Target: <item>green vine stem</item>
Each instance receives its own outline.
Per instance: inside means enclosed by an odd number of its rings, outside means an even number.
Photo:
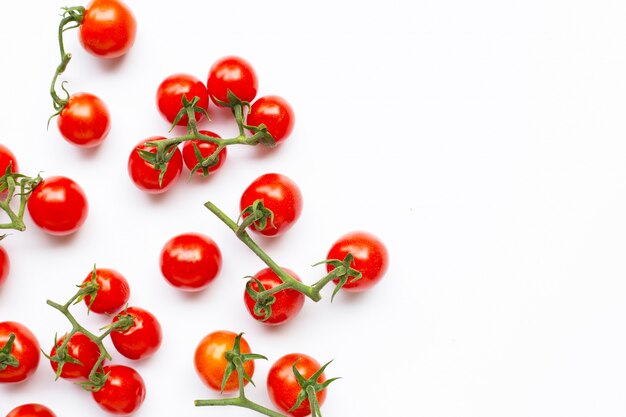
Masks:
[[[307,285],[295,279],[283,269],[252,239],[242,226],[250,224],[245,217],[240,225],[229,217],[210,201],[205,203],[205,207],[209,210],[234,232],[237,237],[254,253],[281,279],[282,283],[270,289],[260,289],[254,296],[256,303],[256,308],[267,309],[271,308],[271,302],[274,294],[282,290],[289,289],[296,290],[316,302],[321,300],[321,290],[329,283],[334,280],[339,280],[333,293],[333,298],[345,283],[350,279],[355,280],[361,278],[361,273],[350,266],[353,258],[349,253],[344,260],[325,260],[313,266],[325,263],[331,264],[336,268],[312,285]],[[247,212],[249,208],[242,210],[242,215]],[[253,206],[258,205],[258,201],[254,201]]]
[[[58,363],[57,374],[57,379],[61,374],[63,365],[68,362],[76,362],[76,359],[71,357],[67,352],[67,345],[74,334],[78,333],[82,333],[94,342],[98,347],[100,351],[100,355],[90,372],[88,381],[79,383],[85,389],[91,391],[97,391],[103,387],[107,377],[108,376],[102,373],[102,365],[104,361],[112,359],[103,342],[106,337],[113,331],[123,331],[129,329],[134,324],[134,320],[132,316],[124,313],[119,315],[119,320],[106,327],[104,331],[99,336],[93,333],[79,323],[70,311],[71,306],[81,302],[83,298],[89,295],[93,297],[97,293],[99,286],[96,281],[95,266],[91,281],[79,285],[79,290],[63,305],[47,299],[47,304],[62,313],[68,320],[72,326],[71,330],[65,335],[62,343],[57,347],[55,355],[51,357],[44,353],[45,356],[50,360]],[[57,341],[55,336],[55,345],[56,347]]]
[[[64,87],[65,82],[61,83],[61,88],[63,97],[57,92],[56,87],[57,81],[59,77],[66,69],[72,57],[71,53],[67,53],[64,46],[63,35],[65,31],[79,27],[82,23],[84,16],[85,8],[81,6],[63,8],[62,20],[60,21],[58,29],[58,38],[61,61],[55,71],[50,88],[50,92],[53,102],[53,106],[56,112],[50,117],[49,121],[60,113],[67,103],[69,99],[69,93]]]
[[[200,97],[193,97],[190,101],[183,95],[182,102],[183,106],[173,122],[170,131],[175,127],[180,119],[184,116],[188,116],[187,133],[184,135],[145,142],[145,145],[156,148],[156,153],[144,151],[139,151],[142,158],[153,165],[155,169],[161,171],[161,179],[167,168],[167,164],[173,155],[174,151],[181,143],[194,140],[212,143],[218,146],[211,155],[203,158],[198,151],[196,152],[197,162],[196,166],[191,169],[191,175],[199,169],[203,171],[203,175],[208,175],[208,168],[218,163],[218,155],[225,147],[233,145],[244,145],[255,146],[260,143],[269,147],[275,146],[276,142],[268,131],[265,125],[253,126],[246,125],[244,120],[247,109],[249,109],[250,103],[240,100],[229,89],[228,94],[229,102],[219,102],[224,106],[230,108],[238,127],[239,135],[232,138],[218,138],[202,134],[198,130],[195,113],[202,113],[210,120],[208,113],[205,109],[197,105]],[[246,129],[253,133],[249,137],[246,133]]]
[[[0,210],[4,211],[9,217],[9,221],[4,223],[0,223],[0,229],[4,230],[9,229],[24,231],[26,227],[23,220],[28,199],[36,186],[41,182],[42,178],[38,175],[35,177],[28,177],[22,174],[11,172],[11,164],[9,164],[5,173],[0,178]],[[13,198],[19,198],[19,205],[17,211],[12,207]],[[1,235],[0,239],[6,237],[6,235]]]

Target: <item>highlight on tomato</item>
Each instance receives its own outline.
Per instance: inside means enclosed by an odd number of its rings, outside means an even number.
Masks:
[[[209,103],[207,90],[203,82],[192,75],[183,73],[178,73],[169,76],[163,80],[157,88],[156,99],[157,107],[162,116],[171,124],[175,121],[176,117],[183,107],[182,100],[184,95],[189,102],[195,97],[199,98],[197,106],[207,110]],[[182,126],[187,126],[189,120],[186,114],[178,120],[177,125]],[[194,112],[196,121],[200,121],[205,115],[201,112]]]
[[[258,321],[271,326],[282,324],[294,318],[301,310],[304,304],[305,298],[304,294],[293,289],[286,289],[274,293],[270,304],[263,306],[258,306],[251,294],[255,294],[262,290],[270,290],[284,282],[269,268],[265,268],[249,279],[244,292],[244,302],[249,313]],[[287,268],[281,268],[296,280],[301,282],[301,280],[294,272]]]
[[[17,406],[8,413],[6,417],[56,417],[56,415],[51,409],[44,405],[36,403],[30,403]]]
[[[220,271],[222,263],[222,255],[218,246],[210,237],[197,233],[186,233],[171,238],[163,247],[160,257],[160,269],[166,280],[174,287],[186,291],[199,291],[205,288],[216,278]]]
[[[117,0],[93,0],[87,6],[79,30],[79,40],[86,51],[100,58],[117,58],[127,53],[133,45],[135,41],[137,25],[135,16],[124,2]]]
[[[161,174],[159,170],[155,169],[154,165],[141,157],[138,151],[145,151],[151,153],[156,154],[156,148],[152,146],[146,146],[145,142],[155,141],[166,138],[158,136],[154,136],[144,140],[134,147],[129,156],[127,168],[129,175],[134,184],[141,190],[148,193],[155,194],[163,193],[172,187],[178,180],[182,171],[182,155],[178,148],[174,149],[171,159],[168,161],[165,173],[160,179]]]
[[[52,176],[42,180],[32,192],[28,200],[27,206],[29,214],[36,225],[46,232],[52,235],[62,236],[76,232],[83,224],[87,218],[88,210],[87,198],[82,188],[72,179],[62,176]]]
[[[112,314],[117,312],[125,307],[130,297],[130,287],[128,282],[124,276],[116,270],[107,268],[97,268],[89,273],[83,282],[83,285],[93,281],[95,274],[95,282],[98,286],[98,290],[94,296],[87,294],[83,300],[89,309],[93,312],[101,314]]]
[[[62,354],[58,355],[58,351],[67,337],[67,334],[57,340],[50,353],[50,363],[52,368],[57,375],[65,379],[85,381],[89,379],[90,373],[94,367],[100,356],[100,348],[96,343],[83,333],[77,332],[70,337]],[[62,359],[64,362],[61,366],[56,359]],[[61,369],[59,373],[59,366]]]
[[[59,130],[64,139],[77,146],[84,148],[92,148],[101,144],[106,137],[110,129],[110,116],[108,108],[102,100],[93,94],[85,93],[76,93],[71,96],[59,114],[57,121]]]
[[[27,327],[20,323],[12,321],[0,322],[0,383],[16,383],[24,381],[33,375],[39,365],[40,357],[40,346],[36,337]]]
[[[148,358],[154,354],[160,346],[162,341],[162,331],[160,323],[154,315],[147,310],[137,307],[129,307],[124,311],[113,318],[112,323],[119,321],[123,316],[128,315],[132,317],[133,323],[130,327],[124,330],[116,330],[111,333],[111,340],[117,351],[124,356],[130,359],[136,360]]]
[[[242,101],[251,102],[256,96],[258,85],[258,81],[256,73],[251,64],[243,58],[235,56],[227,56],[221,58],[214,63],[210,69],[207,82],[207,88],[209,96],[216,105],[223,107],[220,102],[228,102],[228,93],[229,91]]]
[[[137,371],[130,367],[122,365],[110,365],[103,368],[103,373],[108,375],[104,385],[101,389],[92,392],[92,397],[101,408],[110,413],[120,415],[128,415],[137,411],[145,400],[146,392],[145,382],[141,376]]]

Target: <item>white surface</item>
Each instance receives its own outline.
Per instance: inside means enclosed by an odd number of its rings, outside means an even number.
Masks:
[[[218,397],[202,385],[192,367],[192,354],[200,338],[217,328],[244,332],[253,349],[273,360],[288,352],[303,351],[323,361],[335,358],[327,374],[344,378],[333,384],[323,409],[324,416],[622,416],[626,414],[626,338],[623,328],[626,305],[624,252],[626,248],[626,180],[624,115],[626,111],[625,3],[618,1],[515,1],[487,0],[299,2],[258,1],[214,2],[195,0],[183,9],[172,2],[131,1],[138,23],[138,40],[128,57],[111,64],[86,55],[73,32],[67,33],[67,49],[75,55],[65,76],[70,90],[96,93],[109,105],[114,123],[107,141],[95,152],[76,149],[61,139],[55,125],[44,129],[51,107],[47,90],[58,59],[55,37],[60,2],[40,1],[28,7],[28,20],[6,16],[0,29],[2,141],[16,153],[22,172],[69,175],[83,185],[90,202],[89,218],[81,231],[69,238],[51,238],[32,225],[24,234],[15,233],[2,243],[11,256],[12,272],[0,295],[0,320],[16,320],[29,325],[47,351],[55,335],[68,329],[65,319],[44,304],[46,299],[65,300],[94,264],[120,270],[132,284],[131,304],[151,309],[162,322],[165,340],[160,351],[150,360],[133,364],[147,381],[148,397],[136,416],[239,416],[255,414],[241,409],[195,409],[193,399]],[[151,135],[166,135],[168,127],[156,110],[154,96],[159,81],[175,72],[187,72],[204,79],[212,62],[227,53],[243,56],[254,64],[260,80],[259,94],[281,94],[293,104],[298,119],[291,139],[273,153],[232,147],[222,170],[209,181],[182,182],[164,197],[150,197],[137,190],[126,175],[126,161],[133,144]],[[309,265],[323,258],[335,238],[350,230],[365,229],[379,235],[388,245],[392,261],[385,280],[362,296],[341,296],[331,305],[330,290],[319,304],[307,302],[299,318],[282,328],[268,329],[251,320],[242,303],[243,277],[259,270],[262,263],[201,205],[209,199],[235,217],[241,191],[258,175],[274,170],[292,177],[304,192],[305,208],[299,223],[280,240],[261,242],[278,262],[297,271],[306,282],[315,282],[324,271]],[[208,290],[195,296],[181,293],[167,285],[158,268],[158,253],[167,239],[188,230],[212,235],[224,252],[224,270]],[[0,416],[22,402],[45,402],[61,417],[104,416],[88,394],[64,380],[54,383],[51,368],[43,359],[35,377],[21,386],[0,386]],[[270,406],[263,382],[271,362],[258,362],[251,398]],[[216,122],[207,126],[225,135],[233,132],[226,118],[211,109]],[[95,329],[106,322],[93,316],[86,321]],[[130,363],[113,352],[118,363]]]

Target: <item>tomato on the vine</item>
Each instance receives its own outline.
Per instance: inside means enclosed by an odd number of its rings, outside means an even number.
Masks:
[[[265,207],[273,212],[273,220],[268,220],[266,227],[262,230],[258,230],[253,226],[249,227],[253,231],[269,237],[278,236],[284,233],[291,228],[302,212],[303,201],[301,192],[298,186],[287,176],[275,173],[268,173],[257,178],[247,187],[242,196],[240,202],[240,208],[242,211],[253,204],[258,199],[262,200]]]
[[[228,102],[228,89],[238,98],[243,101],[251,102],[257,94],[258,82],[256,74],[253,68],[249,62],[242,58],[234,56],[226,56],[215,62],[210,69],[207,84],[207,88],[209,96],[216,105],[221,106],[218,101]]]
[[[0,322],[0,383],[11,383],[24,381],[32,375],[36,370],[39,364],[40,356],[40,346],[34,334],[25,325],[15,322],[7,321],[5,322]],[[5,351],[11,334],[15,335],[10,351]]]
[[[110,129],[110,117],[108,109],[106,105],[101,99],[94,95],[87,93],[76,93],[71,96],[65,106],[61,111],[57,121],[59,130],[62,136],[69,142],[80,147],[89,148],[100,145],[107,135]]]
[[[222,259],[221,251],[217,245],[210,237],[196,233],[187,233],[176,236],[168,241],[162,249],[160,257],[160,267],[163,275],[170,284],[177,288],[187,291],[198,291],[204,288],[214,280],[221,269]]]
[[[122,365],[112,365],[103,367],[103,374],[109,374],[104,385],[101,389],[92,393],[94,400],[98,403],[101,408],[110,413],[120,415],[127,415],[132,413],[139,409],[145,399],[146,391],[144,380],[139,373],[130,367]]]
[[[317,361],[308,355],[300,353],[291,353],[280,358],[273,364],[268,373],[267,382],[268,393],[272,402],[280,409],[295,417],[302,417],[311,414],[310,404],[308,398],[303,401],[299,407],[294,410],[288,411],[296,404],[299,393],[302,389],[295,376],[292,368],[295,363],[296,368],[301,375],[306,379],[310,378],[322,367]],[[326,396],[326,390],[324,389],[316,393],[318,404],[322,405]],[[325,374],[323,372],[316,382],[323,383],[326,379]]]
[[[74,180],[61,176],[54,176],[43,179],[32,192],[28,200],[27,207],[31,217],[35,224],[46,232],[53,235],[67,235],[76,232],[86,220],[88,211],[88,203],[84,191]]]
[[[146,146],[145,142],[156,141],[166,138],[158,136],[154,136],[144,140],[134,147],[129,157],[128,164],[128,170],[130,177],[136,186],[143,191],[154,194],[165,192],[175,184],[179,177],[182,171],[182,156],[179,148],[175,149],[173,155],[167,164],[167,168],[160,184],[159,183],[160,171],[155,169],[154,165],[143,159],[138,152],[138,150],[144,150],[156,154],[156,148],[152,146]]]
[[[79,38],[82,45],[89,53],[102,58],[115,58],[124,55],[134,44],[136,33],[136,20],[131,10],[122,2],[118,0],[93,0],[86,8],[79,32]]]
[[[194,362],[195,368],[200,378],[206,385],[215,390],[220,391],[228,362],[225,356],[226,352],[233,348],[237,334],[229,331],[216,331],[205,336],[200,342],[196,349],[194,357]],[[235,369],[225,383],[224,392],[237,390],[239,386],[238,379],[238,374]],[[255,368],[253,361],[246,361],[243,366],[247,375],[252,378]],[[250,347],[246,340],[242,337],[240,340],[240,350],[241,354],[251,353]],[[244,386],[249,381],[244,378]]]
[[[113,331],[111,334],[111,341],[119,353],[128,358],[136,360],[146,358],[151,356],[157,351],[161,344],[162,338],[162,332],[160,324],[154,315],[146,310],[138,307],[130,307],[113,318],[112,323],[116,323],[122,315],[128,314],[132,316],[134,320],[134,324],[128,329],[121,331]]]
[[[10,162],[11,166],[11,173],[15,173],[19,171],[17,160],[15,156],[10,149],[0,143],[0,176],[4,175]]]
[[[297,315],[304,305],[305,295],[293,289],[286,289],[274,293],[275,300],[271,305],[271,315],[264,321],[265,315],[257,315],[254,311],[255,302],[247,291],[244,291],[244,302],[250,314],[257,320],[268,325],[279,325],[291,319]],[[265,268],[254,275],[254,279],[249,279],[249,285],[255,292],[259,292],[258,280],[265,290],[269,290],[279,285],[283,282],[270,268]],[[301,281],[299,277],[292,271],[286,268],[281,268],[296,280]]]
[[[56,417],[56,414],[49,408],[41,404],[32,403],[21,405],[15,408],[8,413],[6,417]]]
[[[101,314],[112,314],[122,309],[128,302],[130,295],[130,288],[128,282],[121,273],[115,270],[106,268],[98,268],[94,271],[96,275],[95,280],[99,287],[95,296],[88,295],[83,299],[86,305],[90,307],[90,311]],[[93,271],[84,279],[83,284],[91,282]]]
[[[388,252],[384,244],[377,237],[370,233],[362,231],[355,231],[347,234],[339,238],[333,245],[329,251],[327,259],[343,260],[349,252],[354,258],[350,266],[362,274],[361,278],[357,280],[349,279],[341,289],[351,292],[359,292],[367,290],[376,284],[384,275],[388,267]],[[326,271],[330,272],[335,268],[328,263]],[[338,279],[333,282],[337,283]]]
[[[211,155],[217,150],[218,145],[214,143],[197,140],[191,140],[184,143],[182,150],[182,154],[185,165],[191,171],[197,164],[199,162],[195,152],[194,144],[197,146],[203,158],[209,157]],[[225,162],[227,155],[227,148],[225,147],[219,152],[216,164],[208,167],[209,174],[216,172]],[[207,130],[200,130],[199,133],[212,137],[219,138],[221,137],[217,134]],[[204,175],[202,168],[197,168],[195,174],[200,176]]]
[[[83,333],[78,332],[73,334],[66,346],[68,355],[72,358],[79,361],[79,363],[75,363],[68,361],[64,362],[61,372],[60,377],[66,379],[88,380],[90,373],[98,360],[100,356],[100,349],[96,343]],[[63,335],[57,342],[50,352],[50,357],[57,355],[57,348],[61,346],[67,335]],[[58,371],[59,363],[51,360],[50,363],[55,373]]]
[[[196,95],[199,99],[197,106],[207,110],[209,103],[207,90],[202,81],[191,75],[182,73],[178,73],[170,76],[161,82],[157,90],[156,99],[158,108],[163,117],[171,123],[173,123],[177,115],[183,107],[182,101],[183,95],[190,102]],[[177,125],[187,126],[188,122],[188,118],[185,114],[177,123]],[[200,112],[195,112],[195,117],[197,121],[201,120],[204,115]]]
[[[10,259],[5,249],[1,246],[0,247],[0,287],[2,287],[8,276],[10,269]]]
[[[271,135],[277,144],[283,142],[292,132],[295,122],[295,114],[290,104],[284,99],[278,96],[271,95],[262,97],[252,103],[250,110],[247,116],[247,124],[251,126],[257,126],[264,124]]]

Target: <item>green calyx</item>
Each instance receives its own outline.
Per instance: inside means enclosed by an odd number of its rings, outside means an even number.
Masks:
[[[11,172],[12,165],[10,162],[5,172],[0,178],[0,193],[6,193],[0,203],[0,210],[4,211],[9,216],[9,221],[5,223],[0,224],[0,229],[11,229],[20,231],[24,231],[26,227],[23,221],[27,202],[32,192],[42,180],[41,176],[32,177],[28,177],[22,174]],[[19,207],[17,211],[14,210],[11,204],[14,198],[19,198]],[[1,235],[0,239],[5,237],[7,235]]]
[[[338,281],[331,297],[331,302],[336,295],[348,281],[353,282],[362,278],[362,273],[351,267],[354,258],[352,254],[349,252],[343,260],[332,259],[319,262],[313,265],[314,266],[322,264],[328,264],[333,266],[334,268],[329,275],[325,279],[329,277],[333,280],[337,279]]]
[[[243,389],[243,379],[249,382],[253,385],[255,385],[250,376],[245,372],[244,363],[251,360],[262,359],[268,360],[265,356],[252,353],[242,354],[240,350],[241,336],[242,338],[243,333],[241,333],[236,336],[234,343],[233,348],[225,353],[225,357],[228,363],[224,375],[221,386],[222,393],[228,380],[234,371],[238,373],[240,388],[240,393]]]
[[[272,228],[275,228],[274,221],[274,213],[269,208],[265,207],[262,200],[258,199],[253,202],[253,204],[245,208],[241,212],[239,217],[244,219],[240,225],[237,234],[239,235],[244,232],[247,227],[252,225],[257,231],[265,230],[268,225],[268,221]]]
[[[0,371],[4,371],[9,366],[17,368],[19,366],[19,362],[16,357],[12,353],[12,348],[16,337],[14,333],[10,333],[7,341],[4,346],[0,350]]]
[[[271,317],[272,311],[272,304],[275,304],[276,299],[273,295],[266,291],[266,289],[262,283],[255,277],[247,277],[249,279],[245,287],[246,293],[256,302],[253,309],[255,316],[262,317],[261,321],[266,321]],[[256,290],[252,287],[252,283],[256,283],[258,290]]]
[[[296,402],[289,411],[293,411],[299,407],[308,398],[312,414],[312,417],[321,417],[321,412],[318,400],[317,399],[317,393],[322,391],[331,383],[340,378],[338,377],[329,379],[321,383],[318,382],[318,380],[325,370],[326,368],[332,361],[328,362],[324,365],[308,379],[304,378],[297,368],[297,360],[292,366],[293,373],[297,381],[301,388],[301,390],[296,400]]]

